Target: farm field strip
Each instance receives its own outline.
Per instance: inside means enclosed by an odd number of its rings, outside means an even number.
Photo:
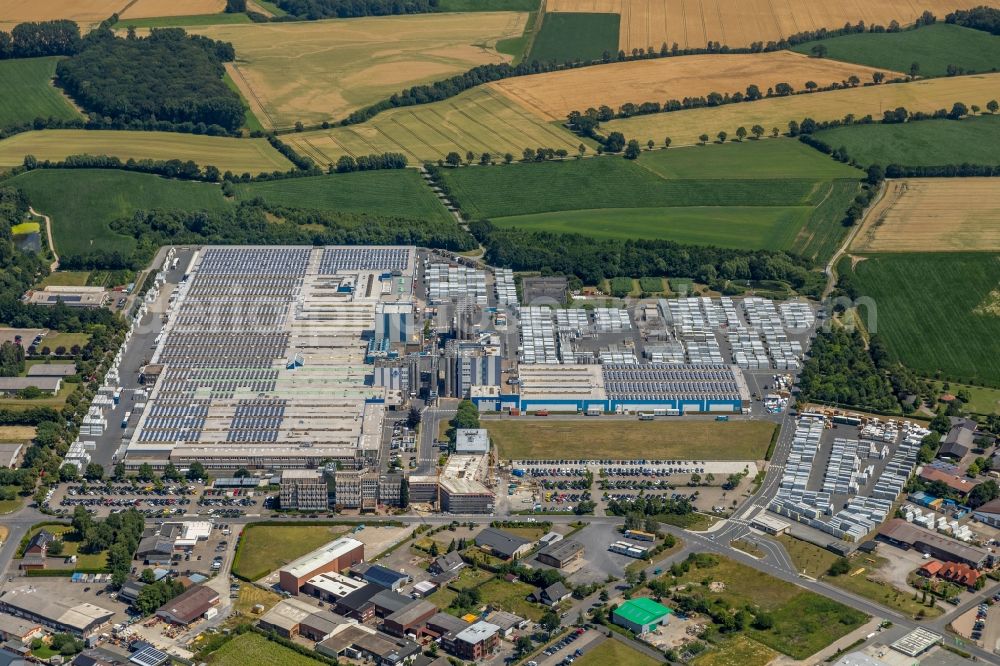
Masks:
[[[354,156],[385,152],[402,152],[412,164],[443,159],[448,152],[457,151],[464,159],[466,152],[471,151],[478,157],[485,151],[500,159],[507,151],[519,158],[524,148],[550,147],[575,153],[580,140],[570,133],[551,126],[497,92],[484,87],[478,87],[453,98],[430,104],[390,110],[382,113],[371,120],[361,124],[287,135],[283,139],[295,148],[308,154],[320,164],[335,163],[340,156],[347,154]]]
[[[550,212],[491,219],[498,225],[537,231],[584,234],[595,238],[618,239],[662,239],[681,243],[743,249],[791,249],[792,242],[805,225],[812,210],[809,206],[701,206],[692,207],[615,208]]]
[[[1000,182],[993,178],[930,179],[895,179],[887,182],[888,189],[884,198],[869,214],[851,246],[852,252],[891,252],[1000,251]]]
[[[700,55],[618,63],[512,78],[488,84],[534,113],[552,120],[563,120],[570,111],[582,111],[605,104],[616,110],[624,103],[663,102],[669,99],[704,96],[712,92],[724,93],[743,92],[749,84],[756,84],[763,93],[784,81],[797,90],[804,90],[806,81],[813,81],[822,86],[845,81],[852,75],[856,75],[863,81],[870,81],[874,72],[883,70],[825,59],[811,58],[789,51],[757,54],[724,54]]]
[[[145,18],[175,16],[189,16],[207,14],[215,14],[223,12],[226,6],[226,0],[136,0],[129,3],[119,17],[121,20]]]
[[[713,107],[654,114],[601,123],[602,132],[620,131],[629,139],[662,141],[662,137],[670,135],[675,145],[696,144],[703,133],[713,140],[717,132],[724,130],[732,136],[738,126],[750,127],[758,123],[769,132],[775,127],[784,132],[790,120],[800,121],[807,117],[820,121],[840,119],[849,114],[861,117],[869,114],[880,119],[883,111],[902,106],[911,111],[931,112],[944,107],[950,108],[955,101],[984,106],[987,101],[994,98],[1000,86],[1000,74],[979,75],[934,79],[798,95]]]
[[[130,0],[47,0],[43,1],[21,0],[0,0],[0,30],[7,31],[19,23],[65,19],[77,22],[84,28],[97,24],[128,6]]]
[[[711,40],[732,47],[745,47],[755,41],[776,41],[798,32],[823,28],[833,29],[862,20],[868,25],[877,24],[885,26],[894,19],[904,26],[912,23],[927,9],[940,18],[952,11],[983,5],[998,7],[998,0],[875,0],[871,2],[856,0],[832,0],[822,3],[781,0],[547,0],[547,12],[608,12],[621,14],[619,48],[629,51],[635,48],[653,48],[658,50],[663,43],[670,45],[676,41],[680,47],[703,48]]]
[[[25,155],[30,154],[41,160],[60,161],[68,156],[81,154],[114,156],[121,159],[192,160],[202,167],[213,165],[223,171],[230,170],[236,173],[248,172],[255,174],[263,171],[288,170],[293,166],[264,139],[244,139],[161,132],[100,130],[43,130],[22,133],[0,141],[0,167],[20,166]]]
[[[850,157],[860,164],[898,164],[910,166],[938,166],[967,163],[978,164],[994,164],[1000,151],[1000,115],[980,115],[958,121],[941,119],[899,124],[850,125],[816,132],[814,137],[833,147],[844,147]]]
[[[191,26],[188,31],[233,43],[238,59],[228,69],[260,120],[272,128],[289,128],[299,121],[310,124],[336,120],[413,85],[440,80],[482,64],[508,62],[510,57],[495,50],[496,41],[522,35],[528,15],[522,12],[477,12],[448,14],[420,14],[264,24]]]

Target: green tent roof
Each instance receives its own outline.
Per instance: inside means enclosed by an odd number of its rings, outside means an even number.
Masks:
[[[666,615],[672,613],[671,609],[659,603],[647,598],[639,598],[628,600],[615,610],[613,614],[635,624],[644,626],[659,620]]]

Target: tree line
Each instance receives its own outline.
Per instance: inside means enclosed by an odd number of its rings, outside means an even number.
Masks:
[[[755,101],[768,98],[852,88],[863,84],[857,75],[852,75],[842,82],[834,82],[826,86],[821,86],[812,81],[806,82],[804,89],[796,91],[789,83],[781,82],[763,92],[755,83],[747,86],[745,90],[728,93],[711,92],[706,95],[686,97],[680,100],[670,99],[664,102],[651,101],[640,103],[625,103],[615,110],[605,104],[596,108],[590,107],[585,111],[571,111],[567,116],[567,123],[570,129],[587,136],[594,136],[601,122],[638,116]],[[886,81],[883,72],[873,72],[872,82],[864,82],[865,86],[878,85]]]
[[[85,110],[108,118],[127,122],[135,120],[216,125],[232,133],[243,125],[245,113],[240,97],[224,83],[224,63],[236,59],[233,45],[200,36],[190,36],[181,28],[153,29],[148,37],[139,38],[131,28],[125,38],[117,37],[110,28],[102,27],[88,33],[76,53],[56,66],[57,83]]]
[[[513,65],[506,63],[480,65],[464,73],[425,85],[412,86],[374,104],[354,112],[338,124],[345,125],[361,123],[388,109],[429,103],[453,97],[470,88],[494,81],[560,70],[619,62],[705,54],[744,54],[780,51],[803,43],[851,34],[897,32],[902,30],[898,22],[892,20],[888,27],[880,25],[867,26],[862,20],[855,24],[847,23],[839,29],[821,29],[800,32],[779,40],[753,42],[748,47],[734,48],[710,40],[704,48],[682,48],[675,42],[669,47],[665,41],[658,50],[653,48],[636,48],[628,53],[620,49],[616,54],[606,50],[600,59],[589,61],[576,60],[561,62],[532,60]],[[932,23],[936,20],[929,11],[916,21],[915,28]]]
[[[92,113],[83,118],[78,117],[69,119],[50,117],[46,118],[38,117],[31,121],[0,127],[0,141],[13,135],[34,130],[53,129],[115,130],[128,131],[152,131],[186,133],[199,135],[240,137],[242,133],[238,130],[230,131],[219,125],[214,124],[208,125],[203,122],[192,122],[188,121],[177,123],[166,120],[112,118]]]
[[[946,23],[988,32],[993,35],[1000,35],[1000,10],[994,7],[981,6],[968,10],[958,10],[945,16]]]
[[[485,258],[488,264],[520,271],[538,271],[548,274],[575,276],[588,285],[618,276],[692,276],[700,282],[708,283],[718,280],[778,280],[789,283],[801,293],[818,294],[822,287],[808,260],[786,253],[767,250],[742,250],[703,246],[690,246],[664,240],[606,239],[597,244],[593,238],[578,234],[557,233],[500,227],[486,220],[470,222],[470,230],[477,240],[487,248]]]
[[[897,412],[900,406],[884,373],[878,369],[859,331],[849,331],[840,327],[831,327],[819,331],[814,339],[798,380],[798,397],[801,402],[814,401],[847,405],[883,412]]]
[[[275,0],[278,7],[287,13],[300,19],[313,20],[328,18],[349,18],[435,12],[438,8],[438,0]]]
[[[79,27],[76,22],[68,20],[55,20],[51,21],[22,23],[14,26],[10,32],[0,30],[0,59],[25,58],[47,56],[63,56],[75,54],[81,45],[81,37]]]

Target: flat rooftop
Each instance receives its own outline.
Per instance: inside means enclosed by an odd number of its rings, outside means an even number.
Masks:
[[[295,577],[299,578],[312,572],[329,562],[359,547],[363,547],[363,543],[350,537],[341,537],[312,552],[300,557],[281,569]]]
[[[374,328],[376,307],[380,304],[410,304],[413,300],[414,248],[406,247],[205,247],[194,256],[189,278],[171,293],[170,315],[149,362],[163,368],[128,445],[124,462],[131,467],[142,461],[187,464],[197,459],[211,469],[308,467],[328,458],[347,461],[377,457],[385,415],[386,388],[371,385],[371,367],[365,364],[367,337]]]

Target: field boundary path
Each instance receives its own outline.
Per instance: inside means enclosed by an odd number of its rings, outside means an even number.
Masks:
[[[29,206],[29,212],[34,216],[44,218],[48,245],[55,260],[50,265],[49,269],[52,273],[57,270],[59,266],[59,258],[54,245],[51,227],[51,221],[49,216],[39,213]]]
[[[886,181],[883,179],[875,196],[863,212],[858,223],[853,226],[841,245],[828,262],[824,271],[827,276],[827,284],[823,292],[821,300],[827,299],[834,289],[837,281],[836,265],[840,258],[847,250],[865,225],[867,218],[882,200],[887,190]]]

